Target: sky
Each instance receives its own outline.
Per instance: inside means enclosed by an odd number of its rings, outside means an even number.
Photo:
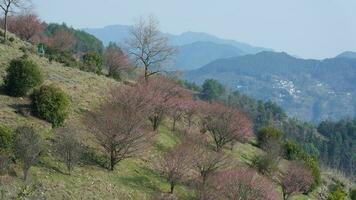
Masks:
[[[109,25],[121,24],[126,25],[133,24],[138,17],[153,14],[160,22],[160,27],[163,32],[178,34],[188,31],[203,32],[209,33],[225,39],[231,39],[257,46],[270,48],[304,58],[315,58],[319,59],[333,57],[344,51],[356,51],[356,0],[125,0],[33,0],[36,13],[44,20],[48,22],[64,22],[76,28],[97,28]]]

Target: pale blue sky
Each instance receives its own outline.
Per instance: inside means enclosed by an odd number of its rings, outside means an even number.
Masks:
[[[125,0],[33,0],[35,4],[35,9],[41,18],[50,22],[64,22],[77,28],[96,27],[117,24],[132,24],[137,17],[143,15],[154,14],[161,23],[162,31],[176,34],[187,31],[207,32],[224,38],[237,40],[259,46],[272,48],[278,51],[283,51],[306,58],[319,58],[332,57],[343,51],[349,50],[356,51],[356,0]]]

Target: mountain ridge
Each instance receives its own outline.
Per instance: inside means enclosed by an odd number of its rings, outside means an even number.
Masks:
[[[201,84],[205,79],[212,78],[220,81],[234,90],[238,90],[246,94],[262,100],[271,100],[276,102],[286,110],[289,115],[305,120],[317,122],[326,119],[339,119],[346,116],[354,116],[356,113],[356,102],[353,97],[356,96],[356,81],[353,79],[356,74],[356,60],[344,58],[330,58],[321,60],[311,59],[300,59],[283,52],[262,52],[254,55],[248,55],[216,60],[198,69],[186,72],[184,77],[188,80]]]

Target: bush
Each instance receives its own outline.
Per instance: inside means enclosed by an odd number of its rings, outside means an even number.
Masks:
[[[97,74],[101,74],[102,71],[103,61],[102,57],[97,53],[95,52],[88,52],[90,53],[86,53],[83,57],[83,65],[81,69],[82,70],[90,72],[93,72]]]
[[[33,113],[40,118],[52,123],[53,127],[57,127],[63,124],[68,115],[69,108],[70,102],[68,97],[63,90],[59,88],[52,85],[47,86],[42,86],[38,89],[34,90],[33,94],[31,96],[32,105],[31,105]]]
[[[14,133],[13,135],[12,130],[4,126],[0,125],[0,153],[2,150],[6,151],[11,150],[14,144]]]
[[[345,200],[347,199],[347,195],[345,191],[344,191],[342,186],[338,184],[337,185],[333,185],[331,189],[331,191],[328,197],[328,200]]]
[[[350,191],[350,199],[352,200],[356,200],[356,188],[352,189]]]
[[[303,150],[296,142],[289,140],[288,140],[284,142],[283,147],[284,155],[285,159],[290,160],[296,160],[301,157]]]
[[[16,59],[11,61],[10,66],[7,70],[7,75],[5,79],[5,90],[8,95],[17,97],[24,96],[28,93],[29,90],[36,86],[40,85],[43,81],[43,77],[41,72],[38,66],[33,62],[26,58],[19,58],[21,59]]]
[[[46,47],[45,50],[45,57],[47,57],[48,58],[50,62],[55,61],[63,64],[68,67],[77,68],[81,67],[81,63],[75,59],[71,53],[67,51],[64,51],[57,49],[49,47]]]
[[[263,175],[271,177],[278,171],[278,159],[274,157],[274,156],[270,154],[268,154],[261,156],[257,156],[253,158],[252,163],[252,167],[256,169],[257,171]]]
[[[265,128],[261,128],[257,133],[257,140],[259,147],[264,149],[264,148],[268,147],[269,143],[274,142],[279,142],[283,134],[280,130],[273,127],[263,127]]]

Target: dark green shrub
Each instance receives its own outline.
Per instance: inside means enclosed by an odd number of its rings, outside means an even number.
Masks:
[[[340,184],[336,184],[336,185],[331,186],[330,193],[328,197],[328,200],[345,200],[347,199],[347,195],[343,188]]]
[[[356,200],[356,188],[352,189],[350,191],[350,199],[352,200]]]
[[[263,149],[269,148],[269,144],[271,143],[275,144],[279,143],[280,140],[283,135],[282,131],[273,127],[263,127],[265,128],[261,128],[257,133],[257,138],[258,146]]]
[[[81,64],[80,62],[76,60],[70,52],[57,49],[49,47],[46,47],[45,50],[45,57],[47,57],[51,63],[53,61],[61,63],[68,67],[76,68],[80,68]]]
[[[288,140],[284,142],[283,147],[284,155],[285,159],[290,160],[298,160],[300,158],[303,151],[303,150],[296,142],[289,140]]]
[[[7,151],[11,149],[13,149],[12,148],[14,144],[14,133],[13,135],[12,130],[2,125],[0,125],[0,153],[3,149],[3,151]]]
[[[40,85],[43,81],[43,77],[38,65],[26,58],[19,58],[21,59],[16,59],[11,61],[9,68],[7,70],[7,75],[5,78],[5,90],[8,95],[17,97],[24,96],[28,93],[29,90],[36,86]]]
[[[257,171],[263,175],[271,177],[278,171],[278,162],[279,162],[278,158],[277,158],[270,154],[265,154],[267,155],[258,156],[254,157],[252,161],[252,167],[256,169]]]
[[[97,74],[101,74],[102,70],[103,63],[103,59],[98,53],[94,52],[88,52],[90,53],[86,53],[83,57],[83,65],[81,69],[84,71],[93,72]]]
[[[42,86],[38,89],[35,89],[31,96],[32,106],[32,112],[37,116],[51,123],[52,123],[53,127],[57,127],[63,124],[68,115],[70,102],[68,97],[63,90],[53,85]]]
[[[15,41],[15,38],[14,37],[10,37],[9,40],[11,43]]]

